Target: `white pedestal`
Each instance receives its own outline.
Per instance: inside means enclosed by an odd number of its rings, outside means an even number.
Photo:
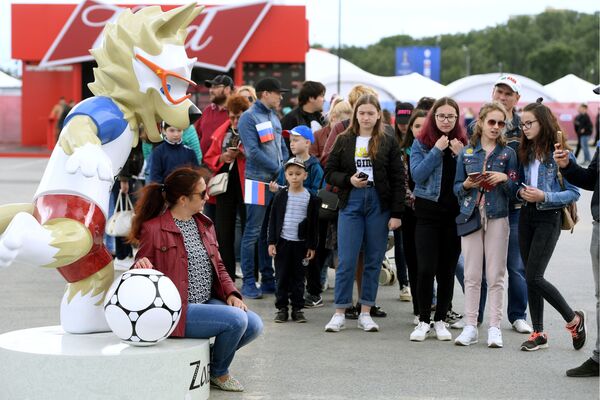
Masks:
[[[209,398],[209,341],[197,339],[167,339],[154,346],[146,347],[134,347],[123,343],[111,332],[94,334],[76,335],[65,333],[59,325],[8,332],[0,336],[0,398],[10,400],[46,400],[61,399],[94,400],[98,399],[123,400],[200,400]]]

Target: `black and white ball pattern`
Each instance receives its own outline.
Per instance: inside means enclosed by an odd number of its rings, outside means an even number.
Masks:
[[[181,298],[177,289],[173,282],[161,272],[151,269],[136,269],[125,272],[114,281],[106,295],[104,302],[104,309],[107,322],[112,331],[126,343],[141,346],[146,346],[155,344],[169,336],[176,326],[180,318],[182,305]]]

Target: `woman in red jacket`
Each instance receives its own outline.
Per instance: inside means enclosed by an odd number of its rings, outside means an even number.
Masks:
[[[260,317],[247,308],[224,266],[220,256],[215,232],[212,222],[201,213],[207,198],[205,178],[198,169],[180,168],[172,172],[165,180],[164,184],[153,183],[144,187],[137,203],[130,238],[132,242],[140,244],[133,268],[153,268],[162,272],[174,282],[180,294],[183,306],[180,321],[171,336],[206,339],[216,336],[211,357],[211,383],[222,390],[233,391],[243,391],[243,386],[229,374],[228,368],[237,350],[257,337],[262,331],[263,325]]]

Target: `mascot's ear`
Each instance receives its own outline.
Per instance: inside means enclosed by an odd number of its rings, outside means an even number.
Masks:
[[[154,32],[156,32],[156,36],[160,38],[175,38],[178,34],[179,30],[184,29],[201,13],[203,7],[195,7],[196,3],[190,3],[190,4],[173,9],[161,15],[162,16],[152,23]]]

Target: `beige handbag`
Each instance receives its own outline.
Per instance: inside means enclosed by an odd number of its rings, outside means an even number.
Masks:
[[[209,196],[216,196],[225,193],[227,190],[229,175],[234,163],[232,162],[229,167],[229,170],[226,172],[220,173],[214,176],[209,180],[208,185],[208,192]]]
[[[131,229],[132,219],[134,215],[134,209],[129,194],[122,195],[124,194],[119,191],[119,196],[115,206],[114,213],[109,219],[106,226],[106,234],[110,236],[119,237],[123,237],[129,235]],[[122,200],[124,196],[126,200]]]

